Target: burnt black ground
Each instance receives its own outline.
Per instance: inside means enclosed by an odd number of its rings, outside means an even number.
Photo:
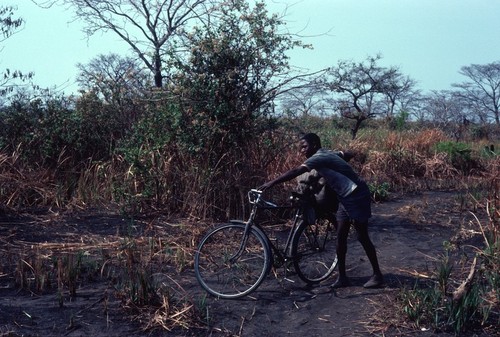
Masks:
[[[12,276],[0,268],[0,336],[258,336],[308,336],[312,337],[349,336],[432,336],[435,332],[425,329],[415,330],[398,311],[396,298],[403,287],[413,287],[417,281],[431,278],[444,251],[444,241],[460,247],[468,243],[481,244],[481,237],[473,229],[472,215],[461,205],[461,199],[454,192],[427,192],[419,194],[394,197],[390,201],[374,205],[369,233],[377,249],[386,284],[381,289],[363,289],[363,285],[371,275],[370,264],[354,236],[350,237],[346,266],[353,286],[332,291],[328,287],[334,280],[335,274],[319,286],[308,289],[294,275],[290,275],[291,282],[283,279],[283,270],[278,270],[270,275],[258,290],[246,298],[238,300],[220,300],[206,296],[196,282],[192,269],[188,268],[180,274],[172,275],[193,302],[198,303],[208,315],[208,325],[170,331],[142,331],[140,322],[130,320],[106,282],[84,284],[78,291],[78,297],[66,301],[61,309],[56,293],[37,295],[13,288]],[[98,240],[111,240],[129,229],[130,224],[116,213],[103,210],[94,210],[62,218],[56,214],[48,218],[45,212],[43,217],[30,215],[10,217],[0,214],[0,233],[3,260],[21,241],[25,244],[45,242],[73,242],[83,237]],[[148,221],[138,221],[134,230],[141,235],[147,231]]]

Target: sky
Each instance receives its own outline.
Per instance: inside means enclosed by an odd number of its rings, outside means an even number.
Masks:
[[[369,56],[382,55],[381,66],[397,66],[402,73],[409,76],[417,82],[417,87],[423,91],[452,89],[451,84],[466,81],[465,77],[459,73],[461,67],[473,64],[485,64],[500,61],[500,0],[266,0],[270,12],[286,14],[287,28],[290,32],[299,33],[303,42],[313,44],[314,50],[298,50],[290,53],[292,65],[312,71],[334,66],[341,60],[363,61]],[[73,12],[57,5],[47,9],[39,8],[30,0],[2,0],[2,4],[17,6],[16,16],[21,17],[27,22],[22,30],[0,43],[0,71],[8,68],[35,72],[34,82],[44,88],[54,88],[67,94],[78,91],[75,79],[78,72],[76,64],[86,64],[98,55],[114,52],[124,55],[131,55],[127,45],[113,34],[98,34],[87,39],[82,30],[82,23],[73,19]]]

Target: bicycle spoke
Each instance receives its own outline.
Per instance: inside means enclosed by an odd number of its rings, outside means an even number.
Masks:
[[[270,257],[265,240],[261,235],[252,230],[249,235],[245,245],[241,251],[241,244],[245,228],[243,224],[225,224],[209,232],[201,242],[195,257],[195,272],[198,280],[204,289],[215,296],[223,298],[236,298],[244,296],[257,288],[263,280],[268,271]]]
[[[300,278],[306,282],[311,283],[317,283],[327,278],[333,271],[337,264],[336,251],[336,235],[332,226],[328,221],[324,220],[317,220],[315,224],[309,226],[304,223],[301,224],[294,237],[293,251],[294,263],[295,267]]]

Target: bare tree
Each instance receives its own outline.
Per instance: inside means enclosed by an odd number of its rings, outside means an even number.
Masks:
[[[440,91],[432,91],[424,100],[423,110],[426,112],[426,115],[431,123],[437,127],[447,132],[457,140],[463,138],[472,120],[468,117],[469,113],[468,107],[457,91],[442,90]]]
[[[386,119],[391,120],[394,116],[395,110],[399,103],[400,106],[400,110],[405,110],[411,105],[413,100],[413,96],[418,94],[418,91],[415,90],[416,82],[408,76],[404,76],[398,72],[395,72],[393,78],[385,86],[384,90],[386,101],[387,106],[386,111]]]
[[[140,109],[138,105],[139,98],[143,96],[145,90],[148,86],[148,74],[146,74],[139,61],[130,57],[123,57],[117,54],[112,53],[107,55],[99,55],[93,59],[87,64],[76,64],[79,70],[79,74],[77,80],[82,91],[93,93],[107,105],[111,107],[120,114],[119,118],[130,123],[135,120]]]
[[[453,84],[454,87],[459,88],[459,95],[467,101],[480,113],[479,117],[482,121],[487,122],[487,120],[493,119],[497,125],[500,125],[500,61],[495,62],[483,65],[474,64],[462,67],[459,73],[467,77],[469,80],[458,84]]]
[[[85,33],[90,36],[99,31],[110,31],[114,33],[127,43],[137,56],[154,75],[154,83],[156,87],[163,87],[163,80],[165,76],[164,58],[167,53],[172,51],[185,33],[185,29],[188,25],[198,22],[213,9],[213,3],[217,0],[53,0],[55,1],[73,7],[77,18],[86,22]]]
[[[325,74],[325,70],[321,70],[312,74],[308,74],[303,78],[296,78],[300,81],[290,88],[284,91],[277,99],[277,101],[283,111],[294,116],[299,115],[305,116],[310,115],[324,115],[327,113],[331,112],[331,108],[327,101],[327,92],[322,84],[322,80]]]
[[[292,113],[294,115],[300,115],[305,116],[313,114],[322,115],[325,111],[324,100],[322,100],[323,92],[319,87],[311,86],[301,86],[287,92],[281,97],[282,107],[284,111]]]
[[[353,61],[339,61],[336,67],[330,68],[326,76],[325,85],[328,90],[341,96],[335,99],[339,103],[338,108],[342,117],[355,120],[355,124],[351,130],[353,139],[354,139],[363,121],[374,117],[383,111],[383,106],[380,100],[389,93],[392,93],[392,98],[395,101],[403,87],[399,82],[402,77],[398,69],[394,67],[387,68],[377,65],[382,56],[378,55],[374,57],[369,57],[363,62],[357,63]]]
[[[415,121],[421,125],[423,125],[428,121],[429,117],[428,112],[426,108],[427,100],[427,96],[422,94],[418,89],[410,96],[409,105],[402,108],[410,113],[411,119]]]
[[[79,71],[77,81],[82,89],[87,91],[91,90],[97,92],[106,103],[112,105],[121,106],[125,105],[125,100],[132,97],[141,95],[143,90],[147,88],[147,79],[138,61],[130,57],[123,57],[114,53],[106,55],[99,55],[86,64],[76,64]]]

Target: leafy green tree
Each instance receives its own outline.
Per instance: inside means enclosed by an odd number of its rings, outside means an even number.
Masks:
[[[239,0],[223,4],[219,9],[221,14],[218,19],[203,27],[196,27],[189,40],[191,48],[187,57],[178,59],[176,66],[180,71],[176,73],[173,79],[177,85],[172,92],[178,97],[183,114],[182,126],[184,141],[193,150],[205,149],[210,144],[217,149],[214,153],[216,162],[222,154],[232,149],[241,151],[257,135],[263,131],[265,118],[272,114],[273,100],[288,83],[290,79],[279,79],[289,74],[287,51],[301,44],[290,36],[279,33],[284,23],[278,15],[269,15],[264,2],[257,2],[253,8],[245,1]]]
[[[290,78],[287,50],[300,45],[291,35],[283,33],[283,22],[278,15],[270,15],[262,1],[252,5],[246,1],[236,0],[222,4],[219,8],[219,16],[206,25],[197,27],[190,33],[187,45],[191,46],[184,55],[178,55],[170,67],[177,69],[172,78],[173,85],[167,88],[169,98],[178,108],[178,116],[169,123],[177,126],[174,141],[176,148],[174,161],[178,170],[185,173],[185,178],[177,179],[175,185],[185,190],[176,193],[192,200],[184,200],[184,204],[199,205],[201,200],[210,200],[212,206],[217,205],[214,213],[224,212],[229,200],[240,197],[242,188],[255,187],[255,177],[248,172],[257,172],[275,157],[262,159],[273,145],[273,139],[261,139],[273,121],[273,101],[290,83]]]
[[[40,92],[41,96],[33,99],[32,92],[19,90],[12,96],[10,104],[2,108],[0,113],[2,122],[2,129],[0,133],[0,137],[3,147],[9,152],[18,152],[25,161],[28,166],[37,165],[55,166],[58,158],[63,148],[72,151],[74,147],[67,147],[77,136],[73,129],[72,119],[70,115],[70,103],[65,97],[57,97]]]
[[[105,160],[110,158],[118,139],[124,135],[124,130],[117,125],[116,121],[99,99],[89,94],[83,96],[75,103],[72,98],[61,95],[56,95],[48,91],[38,91],[35,98],[32,91],[17,90],[10,99],[10,103],[0,109],[0,147],[10,153],[18,153],[28,166],[35,166],[53,168],[61,168],[61,160],[65,167],[76,171],[81,162],[89,159],[96,160]]]

